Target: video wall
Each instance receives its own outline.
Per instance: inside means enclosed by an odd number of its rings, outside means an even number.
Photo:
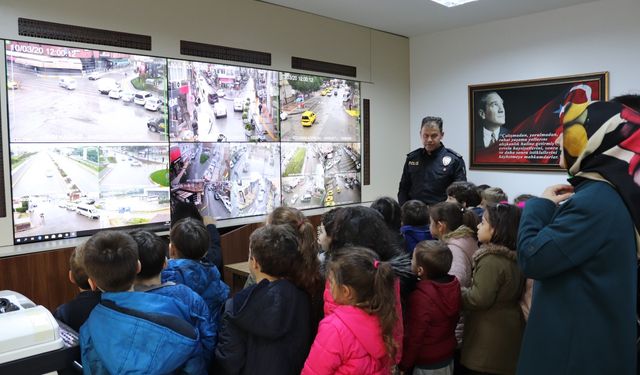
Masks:
[[[7,40],[5,44],[14,235],[16,244],[88,235],[102,229],[113,228],[161,230],[169,227],[172,201],[194,202],[203,214],[220,220],[266,214],[281,204],[306,209],[360,202],[360,85],[356,81],[235,66]]]

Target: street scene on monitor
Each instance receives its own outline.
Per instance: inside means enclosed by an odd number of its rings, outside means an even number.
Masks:
[[[229,142],[268,142],[279,141],[278,122],[278,72],[252,68],[176,60],[169,60],[169,102],[170,136],[172,141]]]
[[[195,203],[198,207],[202,215],[222,219],[267,214],[280,204],[280,166],[279,162],[280,144],[265,143],[173,143],[170,150],[171,190],[172,199]]]
[[[288,73],[280,73],[280,124],[282,141],[295,141],[299,142],[314,141],[359,142],[360,138],[360,97],[359,82],[308,75]]]
[[[151,144],[124,145],[54,144],[13,144],[11,148],[11,179],[12,183],[15,238],[39,237],[46,240],[53,234],[71,232],[75,233],[116,227],[168,222],[170,218],[169,209],[168,151],[166,146],[159,146]]]
[[[361,196],[359,173],[361,168],[360,159],[360,143],[282,143],[282,183],[283,205],[301,208],[330,207],[341,204],[360,202]]]
[[[14,142],[128,142],[132,140],[143,142],[165,141],[167,137],[166,74],[166,59],[112,52],[12,41],[5,41],[10,139]]]

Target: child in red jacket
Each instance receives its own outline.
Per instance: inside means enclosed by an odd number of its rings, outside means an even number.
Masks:
[[[438,241],[421,241],[415,248],[412,261],[412,269],[420,279],[415,289],[409,296],[407,313],[405,319],[404,341],[402,359],[400,363],[400,368],[409,374],[418,375],[430,375],[436,373],[440,375],[448,375],[453,373],[453,357],[457,343],[455,335],[455,329],[458,321],[461,308],[461,295],[460,284],[456,277],[448,274],[452,261],[452,253],[445,243]]]
[[[389,263],[377,261],[377,255],[371,250],[360,247],[347,247],[335,251],[328,265],[328,276],[332,295],[337,305],[332,314],[325,317],[320,323],[317,335],[301,375],[350,374],[389,375],[394,362],[395,352],[398,346],[393,337],[393,332],[397,318],[394,287],[394,271]]]

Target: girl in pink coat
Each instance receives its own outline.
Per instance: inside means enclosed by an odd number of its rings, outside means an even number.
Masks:
[[[327,268],[332,297],[338,305],[332,313],[324,318],[320,323],[317,335],[301,375],[357,374],[390,375],[398,345],[394,338],[393,333],[397,317],[395,306],[394,271],[389,263],[379,261],[377,255],[371,250],[360,247],[350,247],[337,250],[332,256]]]

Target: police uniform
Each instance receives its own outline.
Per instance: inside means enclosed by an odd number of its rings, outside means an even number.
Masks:
[[[417,149],[408,154],[405,162],[403,171],[399,186],[398,200],[401,205],[408,200],[415,199],[420,200],[429,205],[447,200],[446,192],[446,188],[452,183],[456,181],[466,181],[466,170],[464,161],[461,155],[454,151],[444,147],[441,143],[439,148],[428,154],[425,148]]]

